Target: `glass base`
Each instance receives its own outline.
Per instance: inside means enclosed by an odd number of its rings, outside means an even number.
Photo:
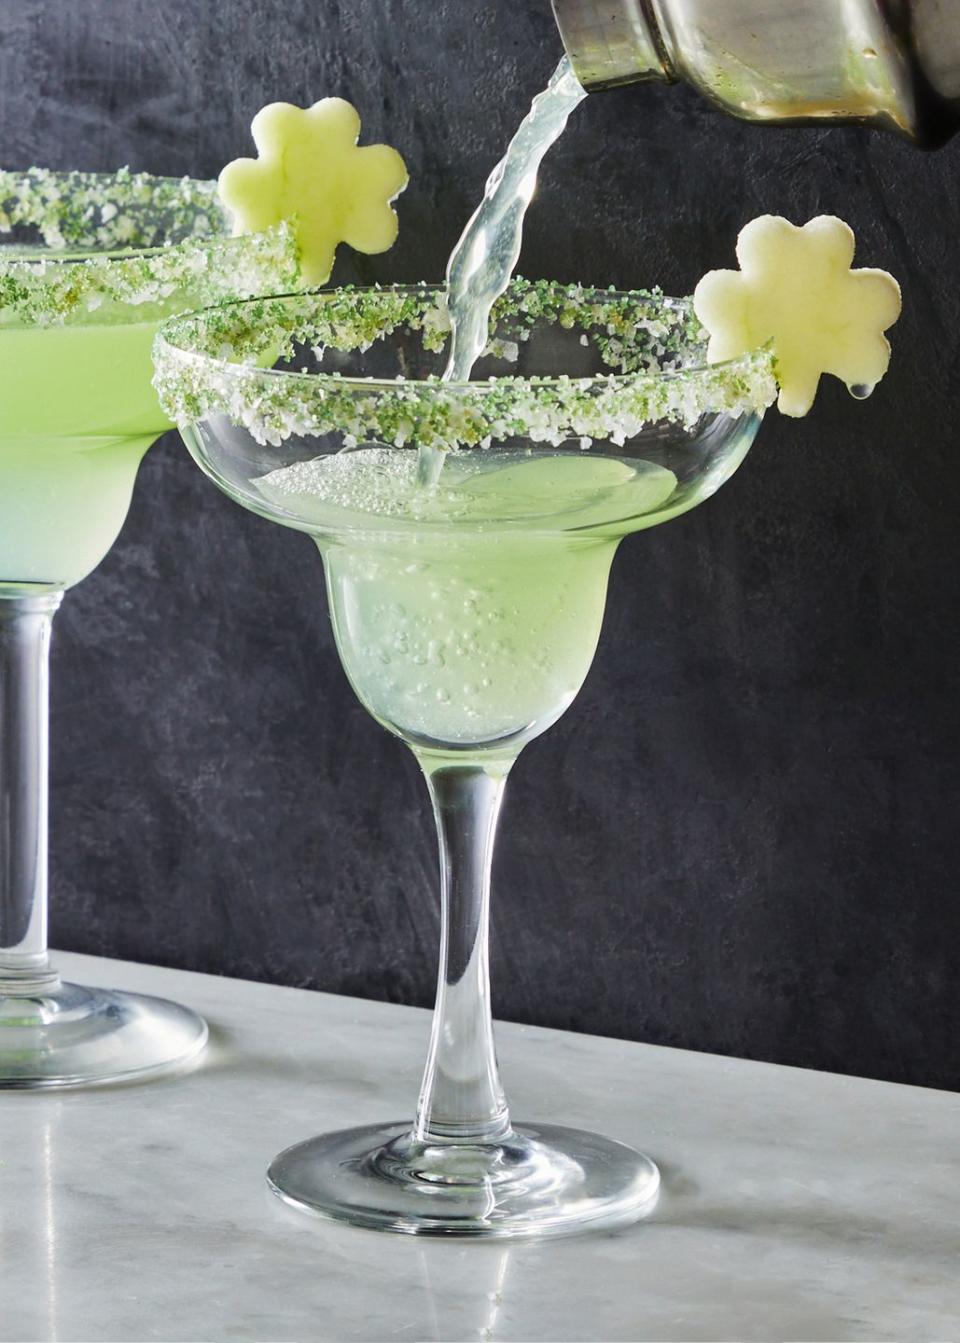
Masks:
[[[660,1183],[658,1168],[649,1158],[624,1145],[587,1132],[552,1125],[522,1126],[494,1144],[427,1144],[414,1139],[408,1123],[346,1130],[317,1137],[283,1151],[269,1167],[268,1180],[272,1190],[290,1205],[315,1215],[373,1229],[407,1233],[499,1238],[571,1234],[630,1223],[652,1209]]]
[[[178,1004],[150,996],[61,983],[54,976],[52,983],[0,997],[0,1088],[40,1089],[96,1085],[155,1075],[177,1068],[197,1055],[207,1041],[208,1026],[197,1014]]]

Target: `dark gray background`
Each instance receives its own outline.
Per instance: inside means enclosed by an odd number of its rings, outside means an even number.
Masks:
[[[830,384],[805,422],[770,415],[749,462],[716,500],[678,522],[625,543],[616,563],[604,639],[586,689],[563,721],[524,754],[515,772],[499,848],[493,935],[496,1010],[515,1019],[952,1088],[960,1085],[958,715],[960,466],[957,461],[960,142],[932,156],[858,129],[762,130],[729,122],[682,88],[644,87],[589,98],[547,164],[521,259],[523,273],[688,291],[708,266],[730,264],[736,230],[757,212],[842,213],[858,230],[860,263],[888,266],[904,283],[892,373],[865,405]],[[431,999],[438,923],[431,824],[414,760],[354,702],[333,651],[317,553],[308,541],[238,510],[201,477],[171,434],[147,456],[126,530],[108,560],[66,600],[56,631],[53,706],[52,939],[58,946],[407,1002]],[[387,138],[405,153],[412,171],[395,252],[343,268],[341,277],[435,278],[504,143],[560,54],[546,0],[216,0],[2,0],[0,4],[0,163],[214,175],[226,159],[249,151],[248,122],[262,103],[343,94],[360,105],[367,139]]]

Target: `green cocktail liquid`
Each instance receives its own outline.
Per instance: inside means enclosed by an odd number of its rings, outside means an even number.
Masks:
[[[225,300],[294,287],[300,276],[295,236],[287,223],[247,236],[231,237],[212,182],[160,178],[123,169],[111,174],[60,173],[33,167],[22,172],[0,171],[0,585],[36,584],[60,589],[77,583],[101,561],[124,524],[139,462],[152,441],[171,427],[153,388],[152,344],[160,323],[174,312],[205,308]]]
[[[415,451],[363,447],[275,471],[258,482],[265,497],[309,524],[324,556],[333,623],[343,664],[359,698],[377,719],[414,742],[456,749],[488,749],[536,735],[562,714],[580,689],[594,655],[602,622],[610,564],[621,534],[653,524],[677,488],[676,476],[659,465],[589,451],[461,452],[450,455],[438,485],[431,491],[418,486]]]
[[[0,404],[0,582],[37,583],[67,588],[86,576],[107,554],[125,520],[139,463],[150,444],[169,427],[151,385],[151,346],[158,322],[36,326],[0,324],[0,369],[4,370]]]

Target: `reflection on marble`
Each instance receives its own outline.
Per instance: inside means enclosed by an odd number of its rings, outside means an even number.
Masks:
[[[57,961],[76,978],[175,997],[207,1015],[214,1037],[206,1060],[187,1074],[151,1083],[59,1095],[0,1093],[0,1339],[3,1343],[225,1340],[631,1340],[934,1340],[960,1335],[959,1096],[516,1026],[499,1028],[502,1067],[517,1116],[588,1126],[646,1149],[659,1161],[666,1180],[658,1208],[647,1222],[621,1232],[546,1243],[470,1244],[388,1236],[323,1223],[292,1212],[267,1193],[263,1172],[276,1151],[317,1131],[409,1115],[416,1094],[430,1020],[423,1011],[62,954]]]

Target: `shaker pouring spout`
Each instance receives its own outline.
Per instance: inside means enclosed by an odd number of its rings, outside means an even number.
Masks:
[[[731,116],[771,125],[859,123],[893,130],[920,147],[938,148],[960,128],[960,0],[903,0],[896,6],[877,5],[876,0],[794,0],[790,5],[775,5],[766,0],[744,0],[720,6],[715,0],[552,0],[555,17],[572,67],[587,92],[653,79],[686,82]]]

